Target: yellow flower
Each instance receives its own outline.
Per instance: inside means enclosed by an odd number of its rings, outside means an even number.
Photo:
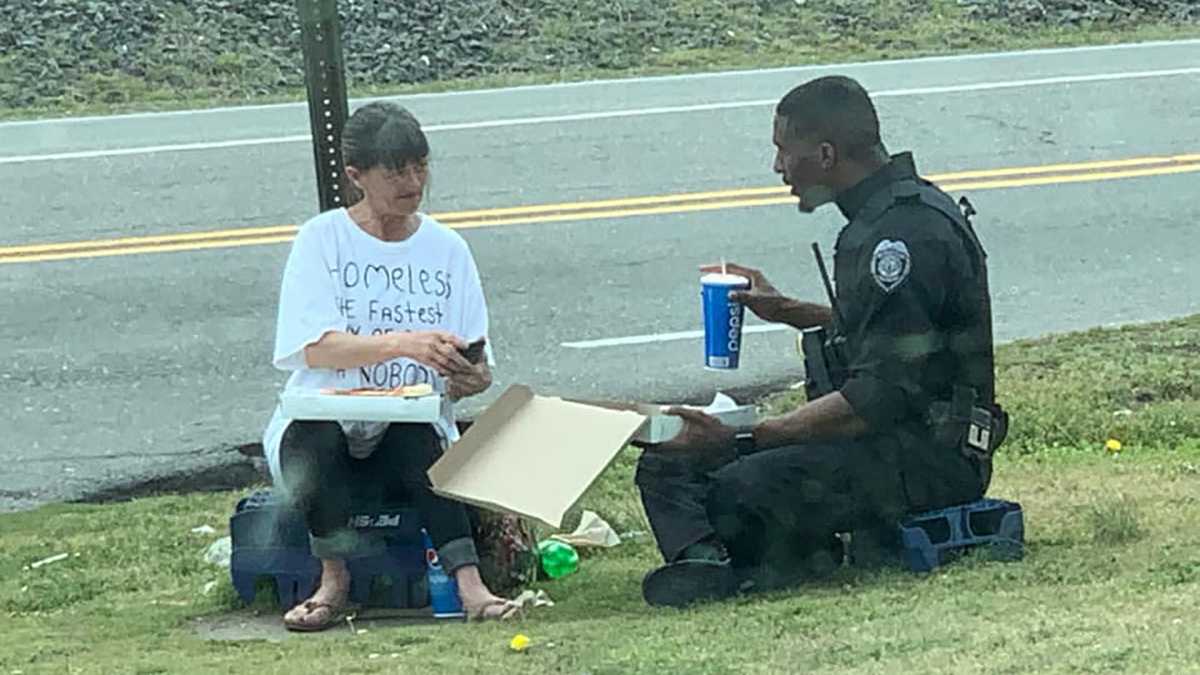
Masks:
[[[516,634],[511,640],[509,646],[511,650],[518,652],[524,651],[530,645],[530,640],[525,634]]]
[[[1122,449],[1122,444],[1119,440],[1110,438],[1105,445],[1106,450],[1111,453],[1119,453]]]

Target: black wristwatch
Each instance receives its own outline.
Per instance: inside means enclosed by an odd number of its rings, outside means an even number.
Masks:
[[[734,446],[738,455],[746,455],[754,453],[757,449],[754,437],[752,426],[738,427],[735,432],[735,442]]]

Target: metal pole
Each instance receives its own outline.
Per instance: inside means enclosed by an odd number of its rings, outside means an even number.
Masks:
[[[349,115],[340,34],[340,25],[337,9],[337,0],[296,0],[301,22],[306,84],[318,190],[319,209],[323,211],[347,205],[355,199],[346,192],[343,176],[344,167],[340,144],[342,130]]]

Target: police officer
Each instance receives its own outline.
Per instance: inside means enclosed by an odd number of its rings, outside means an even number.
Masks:
[[[991,474],[991,455],[1006,431],[1006,418],[994,401],[992,328],[985,255],[965,215],[949,196],[918,176],[911,153],[889,156],[881,140],[877,113],[865,89],[847,77],[823,77],[794,88],[777,106],[774,124],[775,168],[805,214],[833,201],[849,222],[839,234],[834,255],[835,308],[780,295],[760,271],[736,265],[730,269],[751,279],[751,290],[733,295],[760,318],[804,330],[822,326],[832,332],[827,358],[845,365],[833,387],[790,413],[738,430],[692,409],[673,409],[685,422],[683,431],[669,442],[645,447],[635,476],[650,523],[667,564],[645,576],[642,592],[651,605],[681,606],[698,599],[726,597],[752,585],[773,587],[834,566],[841,552],[840,532],[856,532],[855,538],[893,538],[898,520],[908,513],[977,500],[986,490]]]

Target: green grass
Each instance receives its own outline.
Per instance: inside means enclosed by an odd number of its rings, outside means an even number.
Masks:
[[[498,43],[481,74],[408,84],[394,79],[405,74],[381,72],[375,79],[352,78],[350,95],[362,97],[643,75],[873,60],[957,53],[1200,37],[1200,25],[1147,19],[1143,22],[1095,23],[1074,26],[1016,25],[1003,21],[971,19],[954,1],[883,0],[855,5],[824,0],[810,0],[808,12],[754,11],[748,3],[719,3],[696,0],[673,0],[632,19],[619,3],[572,2],[544,15],[528,37]],[[191,27],[183,24],[173,34],[187,49],[160,62],[154,60],[138,78],[104,67],[67,83],[60,95],[35,95],[21,90],[22,82],[46,76],[42,64],[26,64],[0,57],[0,100],[20,100],[22,105],[0,109],[0,120],[173,109],[304,100],[304,89],[260,52],[209,54],[191,41]]]
[[[577,575],[540,584],[559,603],[512,625],[424,625],[377,627],[360,636],[343,629],[283,641],[209,641],[196,636],[194,618],[227,613],[239,606],[224,572],[202,561],[202,551],[222,530],[238,493],[168,496],[102,506],[60,505],[0,518],[0,673],[345,672],[561,672],[576,673],[867,672],[1195,672],[1200,661],[1200,633],[1195,630],[1195,600],[1200,594],[1200,496],[1200,438],[1194,373],[1200,372],[1199,316],[1168,323],[1089,332],[1006,345],[999,351],[1000,393],[1015,412],[1014,434],[998,460],[992,494],[1019,501],[1025,506],[1029,548],[1023,563],[997,563],[968,558],[926,576],[895,570],[840,570],[833,578],[796,589],[684,611],[650,610],[639,600],[639,576],[656,563],[653,545],[646,538],[586,556]],[[619,531],[647,529],[631,480],[636,453],[627,450],[580,503],[602,514]],[[518,630],[534,641],[527,653],[510,653],[505,646]],[[69,559],[30,570],[29,563],[64,551]],[[1125,443],[1122,453],[1109,453],[1102,443],[1115,434]],[[190,529],[206,523],[219,529],[216,535],[194,535]]]

